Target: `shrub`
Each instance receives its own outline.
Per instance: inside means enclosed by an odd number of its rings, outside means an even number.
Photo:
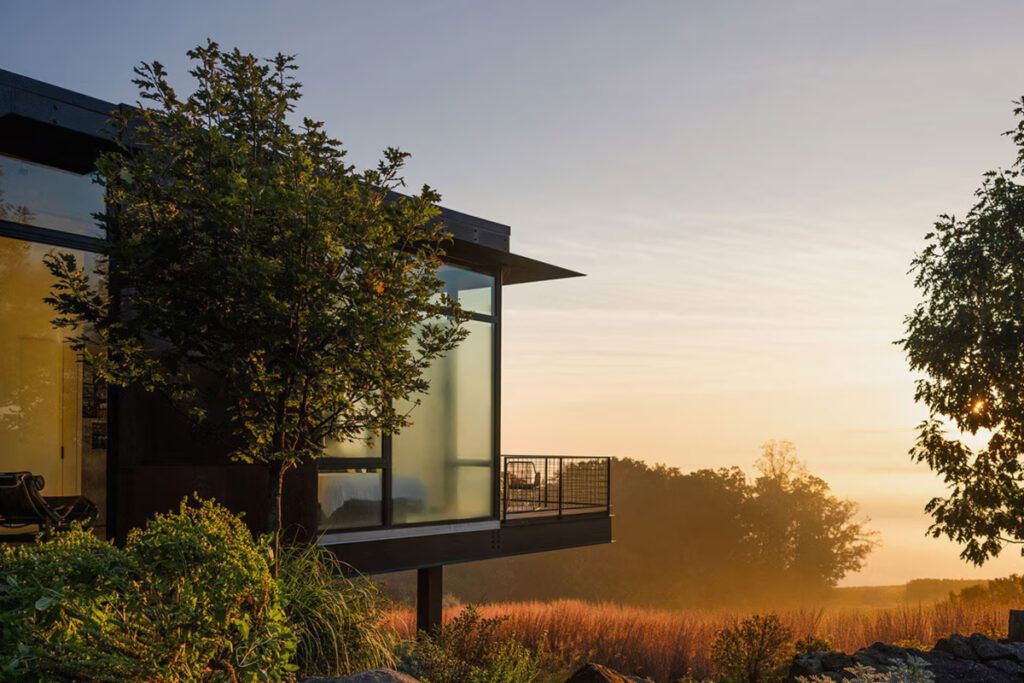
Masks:
[[[397,637],[385,623],[386,601],[374,585],[362,579],[351,580],[344,576],[342,565],[333,554],[315,545],[284,548],[280,557],[278,582],[283,607],[298,638],[295,662],[301,676],[341,676],[369,669],[394,666]]]
[[[828,652],[833,650],[832,643],[828,638],[814,635],[809,635],[795,641],[792,645],[790,655],[805,654],[809,654],[817,652]]]
[[[782,623],[776,615],[755,615],[719,632],[712,646],[711,658],[722,676],[722,680],[731,683],[762,683],[782,680],[791,654],[791,632]]]
[[[922,659],[913,656],[907,663],[898,666],[886,672],[880,672],[869,666],[859,665],[845,669],[848,675],[844,680],[848,683],[932,683],[936,680],[934,676],[928,669],[928,664]],[[811,677],[797,677],[798,683],[831,683],[834,679],[825,675],[818,675]]]
[[[123,550],[98,539],[79,526],[53,535],[34,546],[5,549],[0,559],[0,669],[7,678],[20,680],[175,681],[283,681],[294,669],[295,636],[287,624],[270,571],[266,540],[256,542],[238,518],[212,502],[197,501],[192,507],[184,500],[176,514],[157,515],[144,530],[132,530]]]
[[[421,633],[419,642],[403,663],[403,668],[409,673],[431,683],[527,683],[536,679],[540,672],[540,658],[521,645],[513,636],[502,638],[498,631],[505,618],[499,617],[485,619],[470,605],[447,623],[428,633]]]

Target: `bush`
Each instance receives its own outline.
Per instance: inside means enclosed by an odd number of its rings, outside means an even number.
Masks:
[[[794,656],[798,654],[809,654],[817,652],[828,652],[834,650],[831,641],[827,638],[813,635],[809,635],[799,639],[792,644],[790,656]]]
[[[847,675],[844,680],[848,683],[932,683],[936,680],[934,676],[928,669],[928,664],[922,659],[913,656],[906,664],[901,664],[886,672],[880,672],[869,666],[859,665],[845,669]],[[825,675],[818,675],[811,677],[797,677],[798,683],[831,683],[834,679]]]
[[[283,607],[298,638],[295,662],[301,676],[340,676],[374,668],[395,666],[394,652],[397,638],[385,622],[386,601],[374,585],[364,580],[350,580],[344,576],[341,564],[333,554],[315,545],[284,548],[280,558],[278,579]]]
[[[227,510],[209,501],[190,506],[185,500],[176,514],[159,515],[143,530],[132,530],[123,550],[98,539],[80,526],[53,535],[34,546],[3,549],[0,567],[0,676],[17,680],[264,681],[284,680],[294,669],[295,636],[288,625],[269,569],[267,541],[254,542],[247,528]]]
[[[776,615],[756,615],[719,632],[712,646],[711,659],[726,683],[762,683],[782,680],[792,653],[790,645],[792,632],[780,622]]]
[[[540,672],[540,658],[521,645],[514,637],[502,638],[498,630],[506,618],[483,619],[471,605],[465,608],[452,620],[429,633],[421,633],[419,642],[402,664],[402,668],[409,673],[431,683],[527,683],[536,679]]]

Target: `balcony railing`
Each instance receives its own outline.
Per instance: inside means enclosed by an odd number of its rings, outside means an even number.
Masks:
[[[536,516],[541,517],[610,512],[610,457],[544,456],[502,456],[501,491],[502,519]]]

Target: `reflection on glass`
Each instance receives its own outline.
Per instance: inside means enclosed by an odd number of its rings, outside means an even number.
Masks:
[[[382,524],[382,478],[379,469],[366,471],[320,472],[318,482],[319,526],[321,530],[378,526]]]
[[[462,344],[443,358],[434,361],[427,373],[431,391],[410,414],[414,424],[393,437],[393,472],[394,520],[395,524],[486,517],[492,514],[493,403],[492,352],[493,332],[491,323],[472,321],[465,324],[470,334]]]
[[[466,311],[489,315],[493,313],[493,305],[495,277],[451,265],[443,265],[438,272],[438,276],[445,284],[445,291],[453,299],[457,300]]]
[[[42,299],[49,294],[52,277],[41,261],[51,247],[0,237],[0,472],[27,471],[44,477],[43,496],[85,496],[97,505],[101,513],[98,523],[102,526],[105,507],[107,403],[105,387],[71,349],[62,332],[50,325],[55,313]],[[93,256],[72,251],[87,270],[93,267]]]
[[[0,154],[0,219],[94,237],[102,237],[102,231],[92,217],[93,213],[102,212],[104,208],[102,187],[94,183],[91,175],[82,175]]]
[[[324,450],[325,457],[346,458],[380,458],[382,453],[380,437],[370,432],[364,432],[357,441],[343,441],[331,440],[327,441]]]

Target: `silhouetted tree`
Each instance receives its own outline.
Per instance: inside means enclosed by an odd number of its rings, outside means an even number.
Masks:
[[[859,507],[855,502],[830,495],[830,488],[825,481],[810,474],[791,443],[786,441],[770,441],[762,446],[762,456],[754,465],[760,475],[752,484],[746,517],[753,560],[764,568],[764,580],[778,592],[796,592],[806,594],[834,587],[843,576],[860,569],[876,542],[874,533],[866,529],[867,519],[857,520]]]
[[[1024,543],[1024,470],[1020,464],[1024,450],[1024,185],[1020,182],[1024,164],[1024,103],[1016,102],[1017,127],[1007,133],[1017,145],[1017,159],[1010,169],[986,172],[972,209],[962,218],[943,214],[926,237],[926,248],[913,259],[914,281],[924,298],[906,319],[906,335],[900,342],[912,370],[925,376],[918,381],[914,398],[928,408],[928,418],[919,425],[919,434],[910,455],[915,461],[927,463],[951,489],[946,497],[934,497],[925,507],[935,520],[929,531],[934,536],[944,535],[963,546],[962,557],[977,564],[997,555],[1006,545]],[[960,437],[965,433],[987,437],[985,447],[971,449]]]

